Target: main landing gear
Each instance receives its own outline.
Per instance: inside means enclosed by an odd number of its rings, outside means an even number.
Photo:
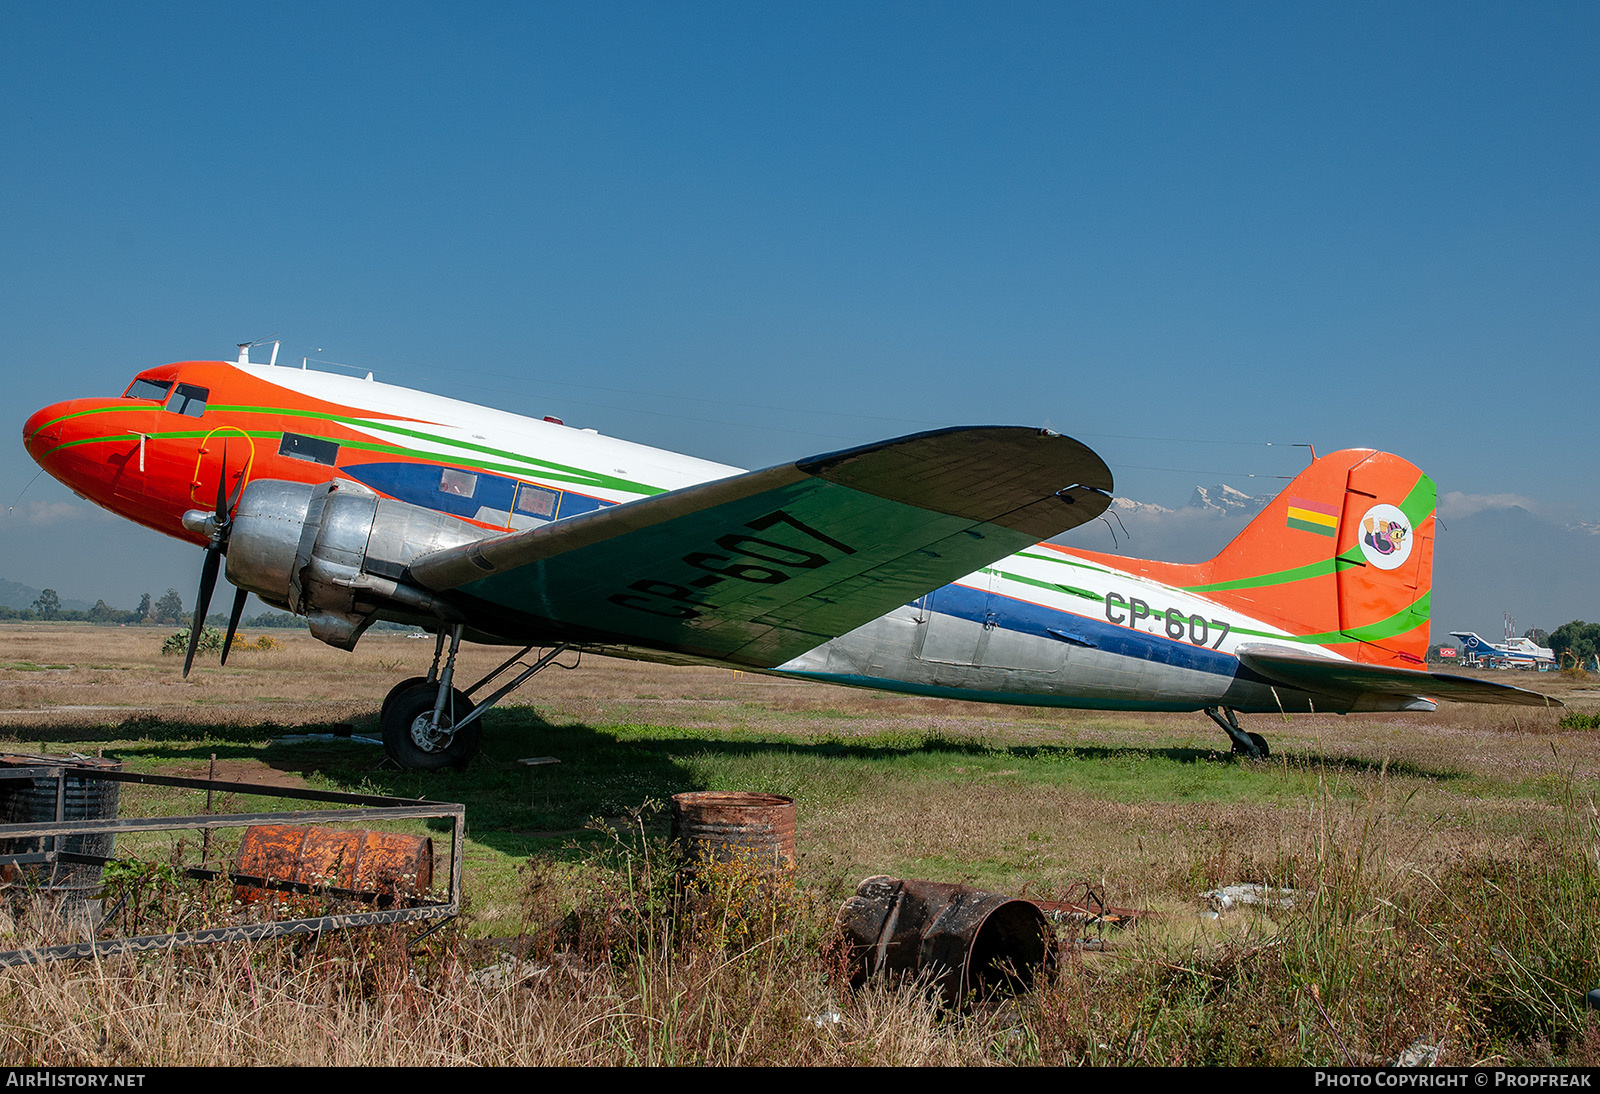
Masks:
[[[427,676],[404,679],[389,692],[381,706],[380,721],[386,754],[404,769],[417,770],[464,769],[481,746],[481,715],[535,674],[550,665],[569,645],[558,645],[477,705],[470,697],[536,648],[525,647],[464,692],[451,686],[463,628],[462,624],[451,627],[449,650],[441,672],[440,665],[446,634],[442,628],[438,634],[434,659]]]
[[[1232,753],[1245,755],[1253,759],[1264,759],[1269,757],[1270,751],[1264,737],[1255,733],[1246,733],[1238,724],[1235,712],[1231,707],[1206,707],[1203,712],[1212,720],[1228,735],[1232,743]]]

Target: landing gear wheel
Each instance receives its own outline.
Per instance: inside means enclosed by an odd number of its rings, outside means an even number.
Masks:
[[[419,676],[405,679],[396,684],[386,695],[380,707],[380,725],[386,724],[389,710],[396,698],[403,692],[408,689],[427,682],[427,677]]]
[[[452,728],[474,710],[472,702],[459,690],[451,689],[436,729],[431,723],[439,686],[424,681],[390,695],[382,721],[383,739],[387,755],[405,769],[431,771],[451,767],[463,770],[478,749],[481,737],[481,721],[473,721],[457,733]]]
[[[1260,734],[1245,732],[1239,725],[1233,708],[1215,707],[1205,707],[1202,711],[1231,739],[1232,753],[1254,759],[1266,759],[1271,754],[1266,741]]]
[[[1236,755],[1244,756],[1249,759],[1268,759],[1271,753],[1266,740],[1262,735],[1255,733],[1246,733],[1250,747],[1247,747],[1245,743],[1237,740],[1233,743],[1232,752]]]

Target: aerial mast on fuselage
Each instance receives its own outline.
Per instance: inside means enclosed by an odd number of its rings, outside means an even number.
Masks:
[[[275,366],[281,342],[276,336],[269,336],[250,342],[236,344],[240,352],[236,363],[240,365],[250,365],[249,352],[253,347],[271,341],[272,345],[272,351],[268,362],[269,367]]]

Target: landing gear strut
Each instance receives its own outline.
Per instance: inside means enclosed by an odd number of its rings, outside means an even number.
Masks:
[[[569,646],[561,643],[477,705],[470,696],[528,655],[535,647],[527,646],[462,693],[451,684],[464,625],[456,624],[451,628],[448,655],[444,655],[445,632],[441,629],[437,638],[434,660],[427,676],[404,679],[391,690],[381,706],[380,721],[386,754],[403,768],[415,770],[464,769],[478,750],[481,740],[481,715],[538,672],[552,664]]]
[[[1270,753],[1266,739],[1259,734],[1244,732],[1238,723],[1235,712],[1231,707],[1206,707],[1203,712],[1227,734],[1232,743],[1232,751],[1236,754],[1242,754],[1254,759],[1264,759],[1269,757]]]

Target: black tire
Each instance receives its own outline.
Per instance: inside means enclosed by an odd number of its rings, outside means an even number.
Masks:
[[[1270,751],[1267,741],[1262,735],[1254,733],[1247,734],[1251,741],[1255,746],[1259,753],[1258,758],[1262,759],[1266,759],[1270,757]]]
[[[463,769],[478,750],[481,738],[481,721],[474,721],[446,740],[431,746],[425,739],[425,721],[431,717],[438,692],[437,685],[423,681],[395,694],[388,700],[382,728],[386,754],[404,769],[431,771],[452,767]],[[462,692],[452,688],[440,718],[445,729],[466,717],[476,708]]]
[[[419,676],[405,679],[396,684],[386,695],[380,707],[380,726],[384,723],[387,718],[389,709],[394,701],[402,692],[419,684],[427,683],[426,677]]]

